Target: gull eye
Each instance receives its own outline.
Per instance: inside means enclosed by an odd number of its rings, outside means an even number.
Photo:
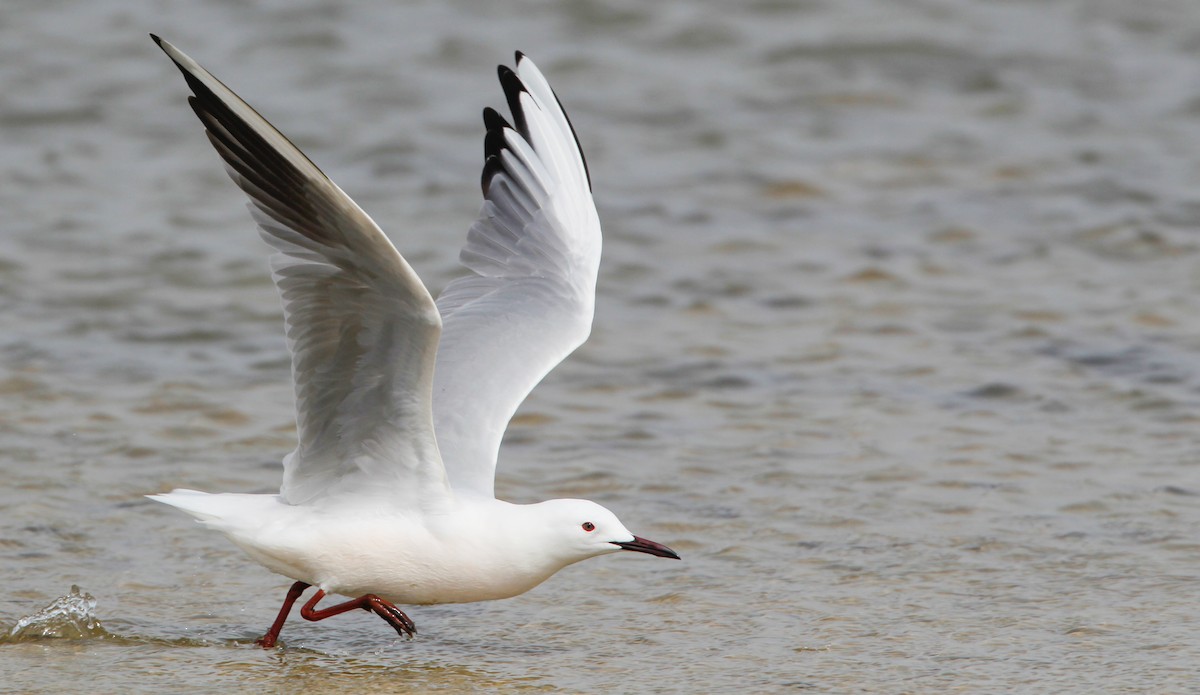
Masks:
[[[591,522],[584,522],[582,525],[582,529],[586,532],[591,532],[595,530],[595,525]]]

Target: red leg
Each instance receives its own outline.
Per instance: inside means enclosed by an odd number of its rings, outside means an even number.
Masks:
[[[373,594],[367,594],[351,600],[318,611],[315,606],[325,595],[325,591],[319,590],[301,609],[301,616],[305,619],[311,621],[317,621],[359,608],[373,612],[383,619],[397,631],[401,636],[415,636],[416,628],[412,620],[393,604]]]
[[[304,582],[297,581],[290,587],[283,604],[272,626],[264,636],[256,640],[256,644],[266,649],[273,648],[294,603],[310,585]]]

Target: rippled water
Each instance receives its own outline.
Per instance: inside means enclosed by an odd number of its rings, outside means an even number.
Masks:
[[[15,0],[0,17],[0,572],[0,635],[77,585],[95,597],[99,632],[0,643],[0,683],[20,691],[71,691],[101,675],[110,691],[264,689],[276,691],[857,692],[1183,692],[1195,687],[1200,583],[1200,14],[1191,1],[761,0],[743,3],[626,1],[345,3],[326,1],[195,4]],[[513,501],[584,495],[615,509],[634,531],[680,550],[684,563],[620,556],[577,564],[522,598],[487,604],[412,609],[420,637],[402,641],[367,614],[284,628],[285,649],[267,654],[249,644],[269,625],[288,582],[254,565],[224,540],[141,496],[181,485],[213,491],[272,491],[294,436],[286,353],[262,244],[185,103],[180,77],[145,35],[159,32],[210,67],[292,137],[377,219],[435,292],[456,273],[456,254],[478,205],[482,105],[503,103],[492,69],[519,48],[536,58],[569,109],[588,155],[607,241],[593,339],[534,392],[509,432],[497,491]]]

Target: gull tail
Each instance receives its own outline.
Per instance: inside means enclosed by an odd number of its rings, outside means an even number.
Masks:
[[[189,514],[201,522],[207,522],[219,520],[223,515],[219,513],[213,503],[218,496],[190,489],[176,489],[168,493],[145,495],[150,499],[179,509]]]
[[[238,534],[245,531],[247,526],[254,526],[254,519],[272,518],[271,512],[281,505],[278,495],[250,494],[233,494],[229,493],[213,494],[187,489],[177,489],[168,493],[147,495],[149,499],[174,507],[190,515],[205,526],[224,532]]]

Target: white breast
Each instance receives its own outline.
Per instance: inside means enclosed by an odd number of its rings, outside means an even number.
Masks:
[[[261,508],[255,525],[209,523],[224,533],[255,560],[279,574],[317,586],[329,593],[356,596],[372,593],[398,604],[438,604],[500,599],[520,595],[542,582],[570,562],[536,551],[521,530],[523,519],[517,508],[504,502],[474,500],[443,515],[417,518],[393,512],[337,509],[336,513],[321,514],[281,504],[274,508],[271,521],[263,524]]]

